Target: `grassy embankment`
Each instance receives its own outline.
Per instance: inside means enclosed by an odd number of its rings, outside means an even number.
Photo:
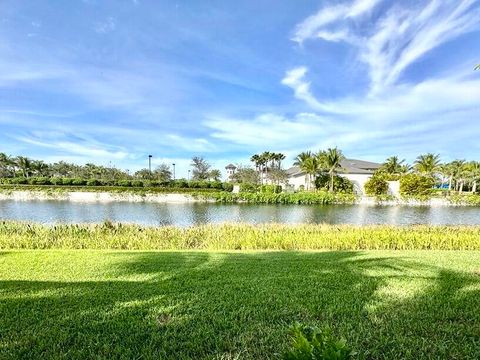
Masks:
[[[50,226],[5,221],[0,223],[0,249],[117,249],[140,250],[480,250],[480,226],[413,226],[409,227],[375,226],[358,227],[349,225],[285,225],[273,224],[257,225],[239,224],[207,225],[184,228],[169,226],[155,228],[132,225],[112,224],[108,222],[101,225],[60,225]]]

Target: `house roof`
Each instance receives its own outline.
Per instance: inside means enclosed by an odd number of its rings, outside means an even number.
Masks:
[[[229,163],[226,167],[225,165],[225,169],[234,169],[238,168],[234,165],[230,163],[230,165]]]
[[[381,164],[372,162],[355,159],[346,159],[341,162],[341,169],[338,170],[339,173],[354,174],[373,174],[374,171],[381,167]],[[305,173],[297,166],[293,166],[287,170],[288,176],[300,176]]]

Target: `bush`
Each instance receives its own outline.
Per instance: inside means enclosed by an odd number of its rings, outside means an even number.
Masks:
[[[140,180],[132,180],[131,182],[131,186],[134,187],[143,187],[144,185],[144,181]]]
[[[231,192],[233,191],[233,186],[235,186],[231,183],[226,182],[222,184],[222,188],[224,191]]]
[[[323,330],[297,324],[291,328],[292,343],[292,348],[284,353],[283,359],[288,360],[341,360],[352,359],[355,354],[346,344],[345,339],[338,339],[334,337],[331,331],[327,328]]]
[[[130,187],[132,185],[130,180],[118,180],[117,182],[117,186]]]
[[[249,183],[241,183],[240,186],[240,192],[250,193],[254,193],[258,191],[259,187],[257,184]]]
[[[59,177],[53,177],[51,178],[50,179],[50,183],[53,185],[63,185],[63,179]]]
[[[433,178],[431,177],[413,173],[404,175],[400,179],[400,194],[404,196],[431,196],[435,182]]]
[[[383,176],[378,175],[374,175],[366,182],[364,186],[366,194],[372,196],[377,196],[386,195],[388,194],[388,190],[389,188],[388,183]]]
[[[211,181],[209,185],[210,185],[209,187],[213,189],[221,189],[219,190],[223,189],[223,183],[220,181]]]
[[[87,181],[83,179],[77,178],[76,178],[72,180],[71,184],[77,186],[81,186],[86,185]]]
[[[171,182],[171,186],[175,188],[188,188],[189,186],[189,182],[188,182],[184,179],[178,179],[180,180],[175,180]]]
[[[11,184],[26,184],[28,183],[28,179],[24,177],[13,177],[15,178],[11,178],[7,181]]]
[[[104,184],[99,180],[95,179],[94,179],[90,179],[86,181],[86,185],[89,186],[99,186]]]
[[[338,175],[334,175],[334,183],[333,187],[335,192],[349,193],[353,193],[353,184],[348,178]],[[330,183],[330,174],[320,174],[315,181],[315,185],[317,189],[321,189],[328,190]]]
[[[28,183],[32,185],[49,185],[50,183],[49,178],[47,177],[33,177],[28,179]]]
[[[62,185],[72,185],[74,179],[70,178],[62,178]]]
[[[279,185],[262,185],[260,188],[260,192],[265,193],[273,193],[277,194],[282,192],[282,187]]]

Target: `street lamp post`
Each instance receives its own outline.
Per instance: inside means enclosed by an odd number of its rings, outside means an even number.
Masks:
[[[173,165],[173,179],[174,181],[176,177],[175,176],[175,163],[171,164]]]
[[[152,155],[148,155],[149,167],[149,172],[151,175],[151,163]]]
[[[190,174],[191,170],[189,168],[188,172],[188,176],[187,180],[190,180]]]

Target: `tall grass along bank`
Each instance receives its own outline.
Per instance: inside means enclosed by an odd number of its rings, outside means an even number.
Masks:
[[[101,225],[59,225],[51,226],[6,221],[0,223],[0,249],[121,249],[144,250],[178,250],[197,249],[220,250],[392,250],[418,250],[422,249],[443,250],[480,250],[480,226],[415,226],[411,227],[371,226],[359,227],[347,225],[284,225],[272,224],[258,225],[236,224],[208,225],[183,228],[169,226],[153,228],[134,225],[112,224],[108,222]]]

